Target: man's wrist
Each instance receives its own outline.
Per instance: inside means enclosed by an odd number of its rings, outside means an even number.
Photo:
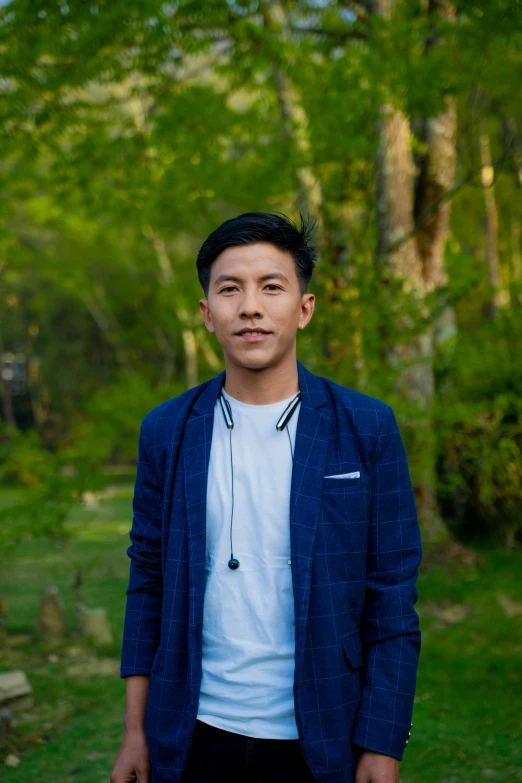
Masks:
[[[134,718],[125,718],[124,723],[124,728],[126,733],[145,733],[145,726],[144,721]]]
[[[385,752],[375,750],[370,748],[366,748],[359,745],[355,745],[356,750],[359,757],[364,754],[373,754],[390,759],[394,760],[398,764],[401,762],[395,757],[385,753]]]
[[[398,763],[401,763],[396,758],[387,754],[382,752],[364,748],[360,749],[364,753],[377,755],[386,758],[390,759]]]

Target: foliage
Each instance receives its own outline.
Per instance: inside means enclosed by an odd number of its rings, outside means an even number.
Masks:
[[[14,503],[0,508],[0,548],[5,548],[21,541],[33,538],[46,537],[65,539],[71,535],[64,523],[71,509],[78,501],[84,491],[96,484],[96,465],[81,462],[75,463],[65,451],[49,453],[34,431],[24,433],[5,425],[0,425],[0,486],[16,482],[23,490],[23,496]]]
[[[522,318],[513,316],[496,320],[494,325],[487,323],[470,339],[462,335],[444,356],[440,356],[437,371],[439,390],[435,415],[440,472],[439,491],[446,511],[449,524],[461,534],[470,537],[489,534],[498,545],[513,546],[522,540],[522,382],[520,347],[522,340]]]
[[[415,475],[424,473],[426,427],[416,427],[418,415],[435,417],[441,497],[448,520],[461,519],[462,497],[484,531],[511,541],[520,534],[518,367],[522,366],[521,346],[510,340],[511,362],[485,370],[485,352],[493,361],[501,349],[522,301],[521,227],[522,115],[518,97],[522,74],[522,10],[520,4],[499,0],[455,3],[457,19],[433,22],[428,3],[400,0],[389,20],[367,13],[368,3],[293,1],[279,4],[284,16],[270,17],[270,3],[227,0],[163,2],[13,0],[0,8],[0,344],[6,352],[23,353],[28,363],[27,397],[35,438],[9,437],[9,475],[30,483],[46,463],[58,471],[67,463],[92,476],[109,461],[135,458],[137,420],[149,408],[220,369],[220,347],[202,325],[197,302],[201,295],[194,262],[201,241],[224,219],[256,208],[296,215],[303,172],[312,172],[321,186],[321,257],[310,289],[317,294],[316,313],[299,343],[300,358],[314,371],[394,403],[400,415]],[[452,97],[458,110],[457,161],[450,238],[445,251],[449,283],[427,300],[431,317],[440,302],[454,306],[459,336],[437,356],[437,395],[433,411],[417,412],[397,396],[397,380],[403,368],[387,364],[389,349],[420,334],[425,325],[416,302],[385,281],[375,261],[378,231],[374,176],[379,108],[384,101],[403,110],[411,122],[413,147],[418,165],[426,151],[425,128]],[[502,338],[494,319],[483,320],[492,293],[487,269],[484,191],[480,183],[479,135],[486,130],[490,137],[498,218],[498,247],[507,322]],[[57,499],[74,491],[64,478],[56,489],[43,477],[38,481]],[[284,76],[298,108],[291,116],[280,101]],[[49,524],[55,530],[68,500],[59,500]],[[23,398],[14,396],[15,410],[19,415]]]

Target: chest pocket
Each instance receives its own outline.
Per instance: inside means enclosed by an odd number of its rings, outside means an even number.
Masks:
[[[346,494],[352,492],[364,491],[366,485],[364,478],[360,476],[337,478],[331,477],[328,472],[323,481],[323,494]]]

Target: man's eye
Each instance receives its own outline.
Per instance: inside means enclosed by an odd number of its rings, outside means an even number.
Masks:
[[[282,290],[281,286],[274,284],[266,284],[268,285],[264,287],[276,288],[274,289]],[[235,286],[227,286],[220,291],[222,292],[226,292],[224,291],[232,290],[238,288]]]

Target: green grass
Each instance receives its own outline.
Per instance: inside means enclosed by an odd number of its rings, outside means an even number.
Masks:
[[[8,563],[3,565],[0,591],[8,594],[9,606],[6,627],[14,645],[0,650],[0,669],[20,668],[25,671],[33,690],[34,709],[18,716],[17,739],[1,746],[1,761],[9,753],[20,754],[21,763],[15,768],[2,767],[2,780],[8,783],[31,780],[40,783],[61,783],[67,781],[82,783],[107,782],[122,738],[125,684],[119,677],[119,661],[129,560],[126,553],[131,516],[132,487],[120,487],[112,498],[100,502],[100,510],[95,512],[77,508],[68,523],[76,536],[64,544],[42,540],[26,541],[16,547]],[[85,567],[83,598],[88,607],[106,607],[114,638],[113,644],[98,648],[86,644],[76,632],[75,595],[73,585],[75,570],[81,562]],[[49,583],[59,586],[70,629],[60,647],[37,641],[34,635],[42,592]],[[92,660],[95,655],[106,667],[112,663],[112,673],[92,675]],[[68,674],[68,666],[81,665],[91,665],[85,677]]]
[[[9,595],[7,629],[11,643],[0,651],[0,669],[23,668],[33,688],[34,708],[21,715],[15,737],[0,747],[0,762],[10,752],[21,756],[19,767],[1,769],[4,783],[67,783],[107,783],[122,737],[125,694],[125,682],[119,678],[119,660],[129,562],[126,552],[131,516],[132,486],[119,486],[113,495],[101,501],[98,512],[77,508],[68,523],[76,536],[64,545],[47,541],[26,541],[16,547],[2,568],[0,591]],[[411,738],[400,766],[402,783],[514,783],[522,780],[522,551],[489,550],[476,543],[477,562],[468,566],[456,559],[441,564],[426,557],[418,581],[419,599],[417,605],[423,633]],[[81,562],[87,565],[83,595],[86,605],[106,607],[114,636],[114,644],[96,649],[84,643],[77,634],[73,580],[76,566]],[[42,590],[52,583],[59,585],[70,626],[66,639],[56,650],[35,638],[34,631]],[[82,678],[68,670],[74,664],[87,667]]]
[[[522,610],[522,552],[492,551],[475,546],[480,561],[472,566],[437,567],[422,573],[418,580],[419,600],[417,605],[423,634],[411,738],[401,765],[405,781],[427,781],[477,783],[489,781],[513,783],[522,779],[522,613],[513,613]],[[507,596],[512,616],[501,606]]]

